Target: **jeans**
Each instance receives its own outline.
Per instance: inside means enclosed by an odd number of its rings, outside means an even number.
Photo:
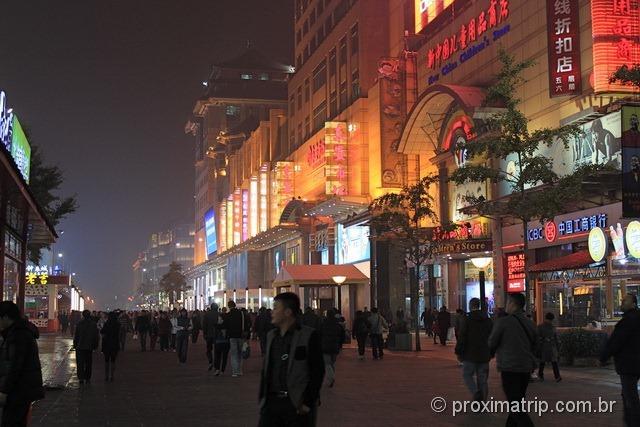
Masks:
[[[325,367],[325,378],[331,386],[335,380],[335,364],[337,356],[336,354],[323,354],[324,363]]]
[[[356,335],[357,342],[358,348],[358,352],[359,356],[364,356],[365,352],[365,350],[367,335]]]
[[[555,380],[560,378],[560,374],[558,364],[558,362],[551,362]],[[544,375],[545,362],[541,362],[539,365],[538,376],[541,379],[543,379]]]
[[[383,341],[382,334],[370,334],[371,338],[372,354],[374,359],[380,358],[381,360],[383,357]]]
[[[175,350],[176,348],[176,334],[171,334],[171,338],[170,345],[171,349]]]
[[[141,351],[146,351],[147,337],[148,332],[146,331],[139,331],[138,333],[141,347]]]
[[[525,398],[527,388],[529,383],[530,373],[514,372],[505,372],[501,372],[502,386],[506,397],[509,402],[520,401]],[[534,425],[529,415],[525,412],[509,412],[509,415],[507,419],[506,427],[533,427]]]
[[[230,338],[231,367],[233,375],[242,375],[242,346],[245,339],[239,338]]]
[[[226,368],[230,346],[228,342],[219,342],[215,344],[214,351],[215,355],[213,364],[215,369],[221,372],[224,372]]]
[[[78,379],[82,381],[91,379],[92,369],[92,350],[76,350],[76,354],[77,374]]]
[[[622,396],[624,412],[624,419],[627,426],[640,426],[640,402],[637,388],[640,377],[639,375],[635,375],[621,374],[620,376],[622,388]]]
[[[488,395],[488,383],[487,383],[489,372],[489,363],[478,363],[466,361],[463,361],[463,379],[467,387],[471,393],[474,400],[486,400]]]
[[[162,334],[164,335],[159,335],[160,343],[160,349],[161,351],[165,351],[169,350],[169,335],[167,334]]]
[[[186,363],[187,359],[187,355],[189,340],[189,332],[182,332],[177,334],[176,344],[177,348],[178,359],[180,363]]]

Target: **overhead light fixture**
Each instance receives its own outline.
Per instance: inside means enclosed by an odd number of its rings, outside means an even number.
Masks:
[[[482,269],[486,268],[492,261],[492,257],[479,257],[477,258],[471,258],[471,261],[473,265],[477,268]]]

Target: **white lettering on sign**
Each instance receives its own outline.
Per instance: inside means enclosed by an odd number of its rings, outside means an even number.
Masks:
[[[7,108],[6,95],[4,91],[0,91],[0,141],[4,145],[6,149],[10,151],[12,139],[13,115],[12,110]]]

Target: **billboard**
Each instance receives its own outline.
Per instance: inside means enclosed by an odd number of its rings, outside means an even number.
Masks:
[[[341,224],[337,224],[336,255],[336,264],[348,264],[370,259],[369,230],[369,226],[363,225],[354,225],[345,227]]]
[[[27,183],[29,182],[30,168],[31,149],[26,136],[16,115],[13,115],[13,120],[12,141],[10,151],[11,156],[21,174]]]
[[[214,209],[209,209],[205,214],[204,219],[205,225],[206,243],[207,255],[211,255],[217,252],[217,237],[216,228],[215,213]]]
[[[549,93],[550,97],[577,95],[581,93],[581,72],[580,63],[579,4],[578,0],[568,0],[560,2],[556,0],[547,0],[547,26],[549,81]]]
[[[415,33],[417,34],[431,22],[441,13],[453,3],[453,0],[415,0]]]
[[[622,187],[623,198],[622,205],[624,218],[640,218],[640,111],[640,107],[628,106],[624,106],[622,110]]]

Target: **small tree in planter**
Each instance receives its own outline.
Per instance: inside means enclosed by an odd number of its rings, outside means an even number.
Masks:
[[[607,333],[600,331],[591,331],[581,328],[574,328],[567,331],[558,332],[559,348],[559,356],[561,364],[570,365],[577,364],[583,366],[592,366],[596,365],[602,347],[607,339]]]

